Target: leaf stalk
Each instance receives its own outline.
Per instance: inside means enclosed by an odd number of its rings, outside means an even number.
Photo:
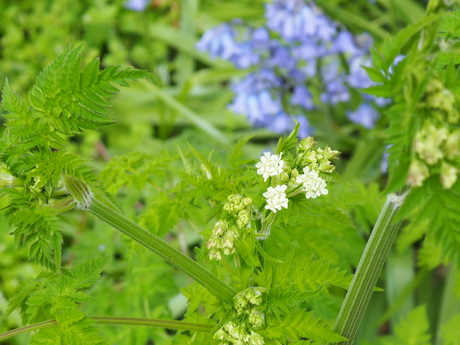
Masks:
[[[212,325],[194,323],[172,320],[161,320],[157,319],[135,318],[108,317],[90,317],[99,324],[118,325],[145,326],[150,327],[160,327],[169,329],[184,330],[209,333],[213,327]],[[33,331],[37,331],[44,328],[55,326],[57,325],[57,320],[48,320],[46,321],[37,323],[16,329],[0,334],[0,341],[6,340],[15,336]]]
[[[350,286],[335,323],[333,330],[349,340],[338,343],[338,345],[348,345],[352,344],[355,337],[371,296],[391,247],[394,242],[397,233],[400,227],[400,222],[395,222],[394,219],[397,211],[403,202],[407,193],[400,196],[393,194],[388,195],[387,199],[380,213],[368,242],[365,248]]]

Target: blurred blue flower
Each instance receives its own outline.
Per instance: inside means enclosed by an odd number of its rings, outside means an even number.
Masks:
[[[150,0],[129,0],[124,3],[124,7],[131,10],[140,12],[144,11],[147,6],[148,5]]]
[[[375,84],[370,78],[365,70],[362,66],[367,66],[367,67],[371,66],[371,62],[370,58],[362,56],[356,56],[349,61],[349,68],[350,70],[347,79],[348,84],[353,87],[358,88],[367,88]]]
[[[239,69],[253,68],[242,80],[232,82],[231,87],[236,96],[228,107],[233,112],[246,115],[249,121],[256,126],[264,126],[279,133],[283,133],[292,129],[296,117],[301,124],[301,137],[313,132],[306,116],[300,114],[293,118],[292,112],[313,110],[315,106],[310,88],[322,85],[322,89],[316,89],[320,102],[333,105],[343,102],[349,102],[351,97],[349,88],[365,88],[374,85],[363,67],[370,64],[369,50],[373,40],[369,34],[354,35],[322,13],[314,3],[303,0],[273,0],[265,5],[266,26],[254,28],[240,20],[234,20],[230,23],[225,23],[207,31],[196,46],[199,50],[208,52],[212,58],[220,58],[231,62]],[[378,110],[372,106],[385,106],[390,100],[363,94],[364,102],[356,109],[347,113],[348,119],[371,129],[379,117]]]
[[[325,91],[320,96],[321,101],[324,103],[336,104],[340,102],[346,102],[350,100],[350,94],[348,89],[341,78],[338,78],[325,83]]]
[[[359,53],[360,51],[358,47],[356,46],[354,37],[350,32],[346,31],[340,31],[335,38],[334,37],[333,44],[331,50],[333,53],[342,54],[348,54],[355,55]]]
[[[298,63],[297,59],[293,55],[291,49],[282,45],[279,41],[273,39],[270,50],[270,55],[267,61],[268,67],[273,68],[278,67],[282,69],[289,70],[294,69]]]
[[[265,5],[266,10],[265,14],[268,28],[276,32],[287,41],[301,40],[306,36],[310,36],[316,33],[317,29],[317,17],[314,13],[311,8],[306,5],[303,0],[274,0],[273,3],[267,4]]]
[[[254,73],[248,74],[243,80],[233,85],[232,89],[236,94],[236,96],[228,108],[236,113],[245,114],[251,123],[260,126],[266,126],[273,116],[282,111],[281,97],[279,91],[275,90],[281,86],[281,81],[272,70],[264,69]]]
[[[367,103],[363,103],[354,111],[347,111],[347,117],[355,123],[360,124],[364,127],[370,129],[375,127],[376,122],[379,118],[379,112],[373,107]]]
[[[322,15],[320,15],[316,17],[317,32],[316,33],[317,37],[318,37],[327,42],[331,41],[334,35],[336,34],[337,30],[337,25],[330,20],[326,17]]]
[[[236,31],[234,30],[233,26],[227,23],[224,23],[209,30],[205,32],[201,39],[199,41],[196,46],[199,50],[203,51],[208,52],[213,59],[220,58],[225,60],[229,60],[235,55],[241,53],[241,49],[234,39],[236,35]]]
[[[295,124],[292,117],[287,114],[283,111],[281,111],[274,116],[273,116],[267,124],[267,128],[277,133],[286,133],[290,131],[291,131]]]
[[[305,109],[306,110],[312,110],[314,107],[312,96],[309,90],[303,85],[297,85],[294,89],[293,93],[290,100],[292,105],[299,105]]]
[[[305,60],[310,60],[318,58],[327,55],[328,51],[327,47],[320,43],[318,43],[313,40],[304,40],[301,45],[293,47],[292,49],[294,57]]]

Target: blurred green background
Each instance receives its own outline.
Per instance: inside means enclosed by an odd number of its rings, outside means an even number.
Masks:
[[[170,164],[178,169],[183,166],[181,155],[189,142],[206,156],[213,150],[212,159],[218,162],[224,161],[223,154],[233,142],[249,134],[254,134],[246,149],[247,156],[253,158],[276,141],[279,136],[265,129],[253,129],[243,116],[236,116],[225,108],[233,96],[228,83],[229,79],[245,73],[224,61],[214,60],[194,47],[204,30],[234,18],[241,18],[255,25],[263,24],[264,0],[151,0],[143,12],[127,9],[123,1],[95,0],[70,1],[64,0],[1,0],[0,5],[0,88],[7,77],[13,90],[26,94],[39,72],[70,44],[85,42],[84,63],[100,56],[102,67],[119,64],[149,70],[156,75],[163,87],[158,87],[141,82],[135,83],[112,100],[114,117],[118,123],[99,132],[88,132],[72,139],[71,149],[89,159],[103,175],[126,215],[155,232],[160,234],[183,251],[193,255],[193,248],[202,241],[196,232],[211,225],[203,221],[206,209],[201,212],[180,210],[191,216],[187,221],[161,216],[153,219],[150,212],[143,213],[147,199],[150,205],[168,202],[158,190],[175,186],[174,178],[163,169]],[[69,265],[81,262],[91,255],[112,255],[113,261],[91,294],[97,296],[97,303],[86,303],[83,310],[90,315],[102,315],[160,318],[181,318],[187,305],[178,288],[190,283],[189,279],[104,224],[75,211],[70,216],[71,224],[65,225],[64,264]],[[407,314],[416,305],[426,303],[432,331],[449,312],[438,306],[447,304],[457,272],[447,275],[447,268],[419,269],[414,259],[417,247],[405,246],[403,238],[391,256],[379,284],[386,292],[375,293],[362,327],[357,344],[377,344],[376,336],[391,332],[391,322]],[[351,270],[358,260],[383,201],[380,190],[385,183],[385,177],[380,171],[380,160],[384,149],[382,130],[357,131],[353,128],[339,127],[332,138],[319,130],[319,143],[335,142],[343,153],[339,168],[346,181],[355,183],[354,191],[357,200],[344,211],[352,215],[356,228],[348,243],[340,252],[345,256],[336,260]],[[356,1],[338,0],[317,0],[317,5],[334,20],[341,23],[354,33],[370,32],[377,48],[384,38],[421,18],[424,12],[425,1],[405,0]],[[18,250],[8,232],[8,210],[0,211],[0,333],[21,325],[19,313],[5,316],[6,302],[14,293],[21,279],[37,276],[41,269],[29,262],[27,250]],[[160,329],[100,326],[111,344],[171,344],[171,332]],[[127,176],[112,176],[108,162],[119,154],[129,154],[109,164],[126,165]],[[325,303],[339,305],[344,292],[339,292],[329,301],[316,301],[319,316]],[[146,168],[155,178],[154,183],[138,177]],[[5,344],[26,344],[27,335],[11,339]],[[332,322],[334,317],[325,306],[323,318]],[[153,164],[143,164],[147,157],[158,157]],[[0,209],[8,204],[0,199]],[[167,224],[159,232],[159,224]]]

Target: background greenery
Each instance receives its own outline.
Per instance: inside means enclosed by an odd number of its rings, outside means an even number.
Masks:
[[[276,142],[278,136],[264,129],[253,129],[242,116],[236,116],[225,109],[232,96],[227,80],[242,73],[224,61],[212,60],[194,47],[201,34],[214,25],[239,17],[255,24],[263,23],[263,0],[218,1],[214,0],[152,0],[144,12],[135,12],[125,8],[122,1],[96,0],[92,1],[40,0],[0,1],[0,88],[7,77],[12,88],[22,93],[29,89],[39,72],[70,44],[85,42],[84,64],[99,55],[103,67],[115,64],[129,65],[154,72],[161,82],[161,88],[142,82],[135,83],[112,100],[114,117],[118,123],[99,132],[88,132],[73,139],[72,150],[91,160],[127,216],[163,237],[189,255],[195,255],[195,247],[202,243],[198,232],[213,227],[213,221],[204,222],[209,211],[205,203],[187,206],[179,202],[182,186],[177,184],[187,164],[196,165],[188,148],[187,141],[218,164],[227,165],[223,154],[236,139],[252,134],[243,156],[252,160]],[[81,213],[73,212],[71,224],[66,225],[63,264],[71,266],[97,255],[110,255],[111,260],[100,281],[89,293],[98,298],[84,305],[84,311],[91,315],[101,315],[181,319],[186,309],[186,302],[179,289],[191,283],[188,278],[105,224]],[[400,337],[407,337],[412,325],[426,325],[439,340],[442,324],[460,309],[460,274],[453,268],[430,264],[428,252],[418,261],[418,243],[413,244],[402,232],[390,257],[378,285],[386,290],[374,294],[356,344],[397,344]],[[379,169],[384,148],[382,129],[366,130],[338,121],[332,133],[323,129],[322,112],[309,114],[311,122],[317,127],[320,144],[329,144],[343,152],[338,168],[348,185],[331,189],[331,197],[320,206],[338,209],[345,215],[343,223],[315,242],[323,245],[310,249],[351,273],[356,266],[371,228],[383,203],[381,193],[387,178]],[[370,32],[377,48],[383,39],[423,16],[425,1],[404,0],[356,1],[318,0],[317,4],[333,19],[342,23],[353,33]],[[14,293],[21,279],[38,275],[39,269],[29,261],[27,250],[16,250],[12,237],[8,235],[8,210],[0,212],[0,333],[21,325],[18,312],[6,317],[6,302]],[[171,344],[170,332],[162,329],[100,325],[105,335],[112,344]],[[331,290],[330,298],[312,301],[315,313],[333,324],[345,292]],[[155,205],[168,203],[170,212],[155,213]],[[10,340],[7,344],[26,344],[27,335]],[[315,232],[306,230],[306,237],[315,236]],[[344,237],[343,241],[334,240],[337,233]],[[7,204],[1,199],[0,208]]]

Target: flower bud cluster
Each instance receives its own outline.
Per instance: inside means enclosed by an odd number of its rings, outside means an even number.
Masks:
[[[224,205],[223,210],[227,213],[224,218],[216,223],[211,236],[207,243],[207,247],[209,250],[209,258],[212,260],[219,260],[222,258],[222,254],[229,255],[234,254],[236,249],[236,242],[239,236],[239,231],[244,229],[250,225],[251,217],[251,212],[252,198],[245,198],[237,194],[232,194],[228,196],[228,202]]]
[[[411,161],[407,183],[415,188],[423,185],[423,181],[432,175],[439,173],[441,183],[445,189],[450,189],[457,180],[459,160],[460,156],[460,130],[454,129],[452,125],[457,125],[460,119],[460,115],[457,109],[457,102],[455,96],[443,84],[441,80],[434,78],[427,85],[425,97],[427,109],[433,116],[425,121],[422,128],[416,133],[414,143],[414,150],[416,155]]]
[[[234,298],[234,306],[238,322],[232,321],[225,323],[214,335],[214,339],[223,340],[219,345],[228,345],[232,344],[237,345],[264,345],[265,343],[264,338],[258,333],[253,331],[262,328],[265,324],[265,316],[258,306],[263,302],[263,293],[265,292],[265,288],[261,287],[252,287],[238,293]]]
[[[428,106],[432,111],[440,113],[445,116],[447,121],[450,123],[455,123],[459,121],[460,115],[456,108],[456,104],[455,97],[451,91],[444,87],[441,81],[437,79],[432,79],[428,85],[427,90],[427,94],[426,101]]]
[[[319,176],[319,172],[326,173],[332,173],[336,167],[331,164],[331,160],[336,159],[339,152],[328,147],[324,148],[315,148],[316,143],[312,137],[308,137],[302,140],[298,148],[298,159],[299,163],[297,168],[291,171],[291,178],[289,182],[290,186],[296,189],[300,186],[300,191],[305,192],[306,198],[314,198],[328,194],[327,186],[325,180]],[[303,174],[299,174],[299,169],[302,169]]]
[[[336,158],[340,152],[331,149],[327,147],[323,149],[319,148],[314,148],[315,143],[313,137],[307,137],[300,142],[299,149],[299,154],[302,158],[301,165],[310,167],[313,170],[326,173],[332,173],[336,167],[331,164],[331,160]]]
[[[217,222],[213,230],[213,233],[206,245],[209,250],[209,258],[212,260],[220,260],[222,257],[222,253],[226,255],[230,255],[234,253],[236,248],[236,241],[239,236],[238,230],[233,226],[229,226],[228,222],[222,220]]]
[[[423,185],[423,181],[433,174],[439,172],[442,185],[445,189],[449,189],[456,182],[458,170],[454,165],[460,157],[460,130],[450,131],[449,126],[443,125],[438,127],[430,121],[426,121],[422,129],[416,133],[414,144],[414,149],[417,155],[412,161],[409,169],[408,184],[414,187],[418,187]]]

